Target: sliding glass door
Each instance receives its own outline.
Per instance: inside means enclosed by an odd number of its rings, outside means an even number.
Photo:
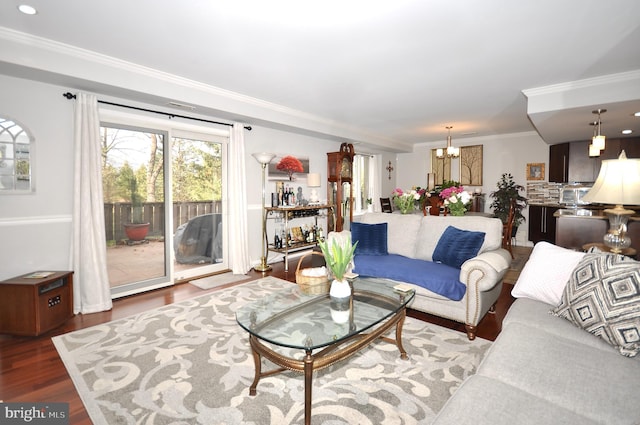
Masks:
[[[172,140],[172,189],[173,201],[172,210],[175,280],[179,281],[222,270],[228,268],[226,250],[227,245],[224,219],[223,190],[225,186],[224,171],[226,148],[226,138],[182,132],[174,132]]]
[[[223,212],[226,143],[227,137],[172,128],[162,129],[121,124],[103,123],[101,128],[103,159],[103,184],[108,273],[113,296],[117,297],[172,284],[177,281],[189,279],[228,268],[226,234]]]

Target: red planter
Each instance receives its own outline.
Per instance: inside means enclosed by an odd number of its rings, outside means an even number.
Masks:
[[[141,241],[145,239],[148,233],[150,223],[142,223],[140,224],[125,224],[124,226],[127,237],[130,241]]]

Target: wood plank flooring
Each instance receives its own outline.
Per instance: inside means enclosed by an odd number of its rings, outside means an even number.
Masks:
[[[69,402],[70,424],[90,425],[91,422],[70,378],[51,340],[53,336],[111,321],[143,311],[213,292],[222,288],[202,290],[192,285],[184,283],[170,287],[116,300],[111,311],[85,315],[77,315],[62,326],[38,337],[22,337],[6,335],[0,335],[0,401],[9,402]],[[487,314],[478,327],[478,337],[494,340],[501,330],[502,320],[513,300],[510,294],[513,285],[508,283],[504,286],[494,314]],[[411,312],[410,316],[456,330],[464,333],[464,325],[418,312]],[[288,273],[284,271],[283,263],[276,264],[268,275],[295,282],[295,270],[298,260],[291,260]],[[528,258],[531,248],[514,247],[514,254],[518,257]],[[517,278],[518,270],[508,272],[504,282],[514,283]],[[260,277],[264,274],[252,270],[249,274],[253,277]]]

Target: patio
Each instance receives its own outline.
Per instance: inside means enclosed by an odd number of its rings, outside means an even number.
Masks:
[[[136,245],[118,245],[107,248],[107,260],[110,285],[112,287],[143,280],[160,277],[164,275],[164,240],[148,240],[150,242]],[[190,269],[201,265],[197,264],[185,264],[175,263],[175,271]]]

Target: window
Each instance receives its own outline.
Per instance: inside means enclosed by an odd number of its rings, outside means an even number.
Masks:
[[[11,191],[12,193],[17,191],[28,192],[32,191],[34,188],[32,180],[33,144],[33,139],[25,129],[16,122],[0,116],[0,193]]]
[[[354,158],[353,169],[353,192],[354,200],[353,204],[354,212],[363,212],[367,210],[369,204],[368,199],[373,203],[375,197],[376,187],[376,164],[377,162],[375,157],[370,155],[362,155],[356,154]]]

